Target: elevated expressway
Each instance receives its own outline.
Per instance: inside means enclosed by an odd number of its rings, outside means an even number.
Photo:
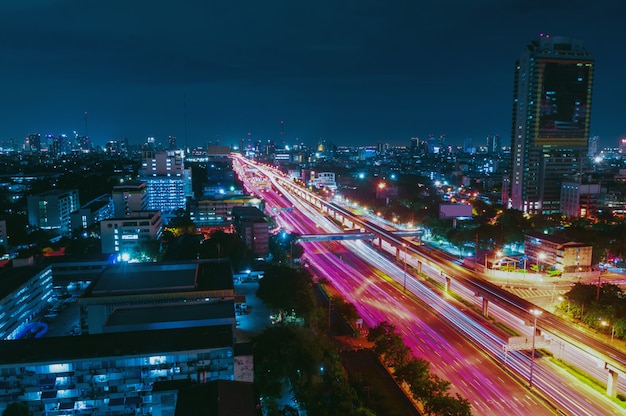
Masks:
[[[281,186],[313,205],[330,217],[348,227],[361,229],[365,234],[374,236],[373,243],[382,248],[383,242],[395,247],[398,261],[403,250],[418,259],[418,272],[421,272],[422,262],[439,269],[445,280],[445,286],[448,291],[452,279],[482,299],[482,312],[487,317],[489,303],[494,303],[504,310],[528,322],[533,322],[534,316],[531,312],[537,306],[477,276],[477,273],[466,269],[455,263],[443,253],[428,251],[395,233],[375,224],[364,221],[347,210],[305,190],[299,185],[281,177],[275,178]],[[614,398],[617,394],[618,374],[626,375],[626,356],[620,351],[602,342],[571,326],[564,320],[544,310],[536,329],[538,333],[544,331],[598,359],[598,364],[608,370],[607,395]]]

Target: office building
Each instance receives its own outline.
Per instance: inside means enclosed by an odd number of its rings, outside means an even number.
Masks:
[[[171,211],[179,209],[186,209],[187,199],[193,196],[192,191],[192,183],[191,168],[184,168],[184,155],[182,151],[168,151],[164,152],[144,151],[142,157],[142,165],[140,170],[141,180],[146,183],[147,201],[147,209],[152,210]]]
[[[29,225],[33,227],[50,230],[56,230],[63,234],[68,234],[71,229],[71,213],[79,208],[79,197],[78,190],[54,190],[27,197]]]
[[[539,269],[553,268],[561,271],[564,275],[568,274],[581,276],[591,271],[593,246],[584,244],[584,243],[569,241],[555,236],[535,233],[525,235],[524,249],[525,255],[535,262]]]
[[[134,211],[122,218],[113,218],[100,221],[101,244],[102,246],[101,250],[103,254],[132,254],[137,255],[142,252],[145,247],[146,243],[157,241],[161,236],[163,227],[160,211]]]
[[[134,181],[123,185],[115,186],[112,192],[112,197],[114,209],[114,218],[122,218],[128,216],[133,212],[148,210],[146,182]]]
[[[532,42],[524,49],[515,66],[511,143],[511,185],[508,206],[530,214],[546,214],[559,212],[561,181],[578,182],[585,169],[589,137],[594,60],[589,52],[584,49],[580,41],[564,37],[544,35]]]
[[[105,219],[112,218],[114,215],[113,199],[107,193],[85,204],[75,211],[71,213],[71,224],[72,234],[76,235]]]
[[[576,218],[580,217],[587,218],[595,218],[599,212],[600,206],[599,202],[601,193],[601,187],[599,183],[562,182],[561,185],[560,212],[570,218]]]
[[[230,197],[198,200],[194,201],[189,204],[189,214],[192,221],[199,226],[226,225],[230,225],[233,220],[233,209],[236,207],[254,207],[262,209],[263,205],[263,201],[253,196],[242,196]]]

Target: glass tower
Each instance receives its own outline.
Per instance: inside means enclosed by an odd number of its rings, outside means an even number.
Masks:
[[[561,181],[578,182],[585,169],[589,137],[594,60],[590,53],[583,48],[580,41],[560,36],[541,35],[538,40],[532,41],[523,51],[515,66],[511,143],[511,156],[512,162],[509,207],[531,214],[546,214],[559,212],[560,186]]]

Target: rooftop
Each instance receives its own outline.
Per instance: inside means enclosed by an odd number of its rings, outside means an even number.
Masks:
[[[132,355],[157,354],[169,352],[207,349],[233,346],[233,334],[232,325],[221,325],[184,328],[168,329],[157,331],[148,330],[144,331],[103,334],[84,335],[72,337],[48,337],[44,339],[25,339],[6,341],[0,341],[0,366],[12,366],[16,364],[87,359],[97,359],[101,360],[105,357],[114,357]]]
[[[88,297],[131,295],[195,291],[222,290],[233,289],[232,271],[228,260],[218,259],[186,262],[130,263],[121,264],[108,268],[101,273],[86,295]]]
[[[105,328],[116,327],[116,331],[125,326],[128,331],[137,326],[151,326],[151,329],[171,328],[175,327],[179,328],[185,326],[194,326],[189,324],[196,321],[196,327],[200,321],[207,324],[211,321],[229,319],[234,322],[234,302],[230,300],[215,302],[198,302],[181,304],[181,303],[158,305],[153,305],[137,306],[130,308],[117,308],[109,317],[105,324]]]

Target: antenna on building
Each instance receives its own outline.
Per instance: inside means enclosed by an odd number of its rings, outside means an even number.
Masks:
[[[84,114],[85,132],[85,137],[88,138],[88,124],[87,117],[87,113],[85,110]]]
[[[185,152],[186,152],[188,144],[187,140],[188,138],[187,119],[187,106],[186,91],[184,94],[183,106],[184,112],[184,134],[185,148]]]
[[[281,120],[280,123],[281,128],[280,132],[281,144],[283,149],[285,148],[285,144],[284,129],[284,121]]]

